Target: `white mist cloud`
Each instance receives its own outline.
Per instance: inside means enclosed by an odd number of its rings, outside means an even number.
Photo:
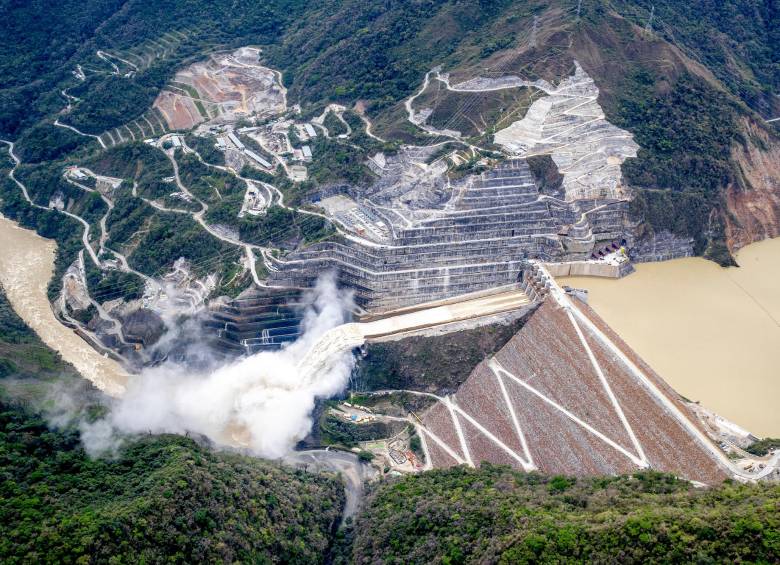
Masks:
[[[306,436],[312,426],[311,415],[316,398],[331,396],[343,390],[347,383],[353,366],[353,356],[348,350],[330,359],[325,368],[314,375],[301,370],[300,362],[315,343],[330,329],[348,321],[352,300],[351,294],[339,293],[333,276],[325,276],[319,281],[304,316],[300,338],[279,351],[261,352],[207,373],[198,374],[177,365],[169,364],[147,370],[132,379],[123,398],[114,405],[106,419],[95,424],[82,426],[82,437],[88,450],[96,453],[116,444],[111,436],[117,432],[194,433],[205,435],[218,444],[227,445],[244,444],[258,455],[270,458],[280,457],[291,450],[297,442]]]

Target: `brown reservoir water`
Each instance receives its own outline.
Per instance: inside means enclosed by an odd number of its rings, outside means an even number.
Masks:
[[[64,360],[70,363],[86,378],[107,394],[118,395],[124,392],[127,374],[117,362],[100,354],[70,329],[60,323],[55,316],[48,301],[47,288],[53,275],[56,246],[54,241],[40,237],[33,231],[21,228],[14,222],[0,215],[0,281],[9,301],[18,315],[36,332],[44,343],[59,353]]]
[[[736,255],[740,268],[722,268],[702,258],[688,258],[659,263],[638,264],[634,274],[619,280],[578,277],[560,278],[559,283],[589,290],[589,303],[669,384],[685,397],[697,401],[758,436],[780,437],[780,238],[751,244]]]

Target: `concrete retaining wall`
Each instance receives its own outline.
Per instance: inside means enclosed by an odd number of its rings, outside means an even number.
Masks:
[[[551,275],[556,278],[570,276],[589,276],[607,278],[620,278],[633,271],[633,267],[628,263],[624,263],[620,265],[614,265],[602,263],[580,261],[576,262],[548,263],[545,266]]]

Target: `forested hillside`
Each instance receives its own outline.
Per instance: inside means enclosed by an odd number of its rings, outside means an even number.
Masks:
[[[123,448],[116,458],[89,459],[80,444],[77,433],[50,430],[40,418],[5,400],[0,401],[0,498],[0,560],[5,563],[42,563],[93,562],[129,563],[174,561],[182,563],[207,562],[321,563],[340,519],[344,489],[336,477],[289,471],[255,458],[211,452],[189,439],[177,436],[159,436],[138,440]]]
[[[75,83],[72,73],[78,64],[97,71],[74,95],[86,94],[83,107],[74,114],[75,120],[90,121],[93,128],[105,127],[128,113],[139,115],[151,104],[157,92],[187,58],[236,44],[256,43],[265,44],[277,40],[289,21],[307,5],[299,0],[276,0],[261,3],[236,3],[231,0],[162,0],[158,2],[102,0],[86,0],[78,2],[60,2],[55,6],[45,2],[3,2],[4,30],[0,37],[0,133],[5,136],[16,136],[45,116],[58,112],[65,102],[59,90]],[[184,38],[176,47],[165,52],[165,57],[156,57],[130,80],[116,81],[107,64],[94,55],[101,49],[123,49],[140,46],[170,30],[179,31]]]
[[[160,90],[180,66],[216,51],[247,44],[262,45],[266,62],[282,71],[292,101],[301,102],[307,114],[331,100],[350,106],[358,102],[391,138],[417,139],[409,124],[402,122],[402,101],[416,90],[425,72],[436,64],[467,77],[486,71],[559,80],[577,59],[596,81],[609,120],[633,133],[642,148],[638,157],[623,164],[627,184],[636,191],[632,209],[643,238],[665,230],[694,240],[695,251],[725,264],[731,262],[731,250],[777,228],[752,211],[757,207],[776,208],[775,179],[756,187],[767,171],[754,170],[756,161],[773,159],[771,152],[780,142],[766,119],[780,114],[780,17],[775,3],[756,0],[632,2],[584,0],[577,15],[577,2],[420,0],[376,3],[329,0],[318,5],[296,0],[275,0],[260,4],[196,0],[120,3],[109,0],[61,3],[55,18],[43,2],[10,6],[0,44],[0,135],[21,140],[19,149],[24,161],[47,161],[96,147],[87,139],[49,125],[68,102],[74,106],[62,120],[88,134],[99,134],[144,114]],[[119,76],[96,54],[101,48],[138,55],[145,62],[126,77]],[[457,114],[468,115],[476,103],[468,97]],[[76,69],[86,69],[86,79],[80,82],[72,75]],[[337,177],[314,175],[314,185]],[[536,20],[535,47],[527,46]],[[164,32],[177,41],[159,40]],[[71,98],[66,100],[61,91],[67,87]]]
[[[478,471],[460,468],[394,480],[378,485],[368,499],[366,509],[355,525],[353,546],[345,550],[342,563],[527,563],[584,562],[647,563],[693,562],[705,563],[726,562],[775,562],[780,551],[780,487],[727,484],[709,489],[697,489],[668,475],[646,472],[627,477],[580,479],[523,474],[500,467],[485,466]]]
[[[24,128],[36,114],[30,95],[45,95],[48,103],[39,110],[50,111],[63,102],[55,86],[68,79],[75,64],[102,64],[94,59],[95,49],[136,47],[168,30],[184,30],[187,40],[137,75],[119,93],[110,75],[82,87],[95,95],[89,105],[101,107],[100,96],[119,97],[105,100],[141,110],[144,87],[159,88],[183,61],[197,53],[247,42],[267,46],[269,63],[285,70],[285,81],[304,102],[368,100],[377,110],[408,96],[418,85],[423,73],[439,62],[452,66],[462,61],[477,61],[515,46],[518,37],[528,32],[533,15],[544,16],[545,12],[566,13],[565,25],[581,22],[610,26],[609,17],[617,16],[632,24],[644,27],[648,20],[651,2],[583,1],[580,21],[573,12],[578,3],[504,0],[461,2],[454,0],[418,0],[410,2],[391,0],[381,4],[331,0],[315,5],[297,0],[275,0],[260,7],[223,0],[166,0],[159,2],[89,0],[77,3],[61,3],[54,18],[45,3],[22,3],[10,10],[0,47],[2,76],[0,90],[6,100],[0,131],[10,136]],[[780,87],[778,9],[771,3],[748,0],[677,2],[653,2],[655,36],[675,46],[711,71],[729,90],[759,110],[772,111],[773,95]],[[537,58],[549,58],[541,42],[537,48]]]
[[[103,410],[105,399],[55,353],[44,345],[13,311],[0,288],[0,500],[0,560],[4,563],[70,563],[89,558],[90,562],[135,563],[142,562],[212,562],[315,563],[323,561],[342,513],[344,494],[341,480],[334,476],[298,472],[254,458],[215,452],[181,436],[156,436],[129,441],[117,454],[96,458],[86,455],[77,428],[52,429],[40,411],[50,420],[89,419]]]
[[[412,167],[423,170],[456,146],[472,152],[444,165],[440,183],[450,189],[468,174],[502,163],[493,133],[524,115],[533,101],[547,94],[534,80],[557,84],[581,67],[599,90],[590,100],[624,138],[631,137],[640,147],[616,175],[631,199],[628,232],[642,242],[670,232],[696,253],[729,265],[738,246],[780,233],[780,111],[780,6],[776,0],[321,0],[266,0],[259,2],[228,0],[0,0],[0,213],[59,243],[49,299],[60,298],[64,273],[85,250],[84,292],[99,304],[140,299],[146,282],[169,273],[178,258],[186,258],[194,287],[207,288],[193,309],[218,296],[233,296],[270,275],[275,261],[335,235],[334,223],[314,207],[317,197],[338,193],[368,200],[377,172],[366,165],[369,156],[396,157],[403,143],[432,144],[444,138],[413,121],[410,97],[419,91],[420,110],[430,110],[429,125],[459,133]],[[66,408],[87,422],[104,409],[104,398],[37,338],[12,310],[0,288],[0,560],[4,563],[166,562],[337,563],[712,562],[777,562],[780,554],[780,486],[729,484],[699,490],[668,475],[646,472],[634,476],[581,479],[524,474],[497,467],[435,471],[375,482],[354,524],[339,530],[346,496],[341,479],[212,449],[204,440],[164,435],[129,438],[111,457],[89,457],[75,428],[64,425],[56,394],[65,388],[77,401]],[[274,163],[258,169],[216,148],[215,139],[181,131],[165,119],[131,132],[128,122],[146,119],[157,96],[186,65],[246,46],[259,47],[248,65],[264,65],[282,102],[279,115],[260,115],[256,131],[273,119],[301,121],[323,134],[304,142],[289,125],[291,150],[309,143],[315,158],[295,161],[307,180],[298,182],[244,129],[251,111],[230,125],[252,150]],[[368,345],[359,366],[363,390],[394,388],[450,394],[479,362],[502,346],[525,322],[520,319],[503,327]],[[345,447],[398,432],[407,422],[362,428],[323,412],[320,440]],[[484,90],[420,88],[435,66],[452,85],[475,78],[521,77],[526,83],[500,95]],[[560,196],[563,168],[547,154],[528,161],[545,198]],[[267,184],[268,207],[247,212],[249,177]],[[198,125],[216,118],[195,98]],[[403,204],[415,209],[414,198],[445,197],[444,187],[434,197],[414,190]],[[762,454],[779,443],[768,438],[748,448]],[[96,314],[92,302],[74,315],[86,323]],[[397,418],[407,416],[407,399],[400,398]],[[130,137],[106,138],[123,126]]]

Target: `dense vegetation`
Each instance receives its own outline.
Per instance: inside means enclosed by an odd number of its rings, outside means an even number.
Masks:
[[[275,0],[270,2],[237,4],[231,0],[162,0],[152,3],[143,1],[87,0],[76,2],[67,0],[58,4],[54,15],[50,4],[43,2],[16,2],[5,10],[4,31],[0,36],[0,134],[15,136],[47,115],[57,112],[66,105],[60,89],[79,85],[70,93],[79,98],[66,121],[96,133],[138,117],[147,110],[157,91],[184,61],[219,47],[273,41],[308,4],[299,0]],[[110,76],[111,67],[94,56],[98,48],[120,52],[131,50],[151,61],[131,77]],[[176,31],[181,39],[161,57],[159,39],[162,33]],[[86,81],[79,84],[71,74],[78,63],[91,70]]]
[[[335,477],[286,470],[267,462],[232,454],[215,453],[183,436],[152,436],[128,442],[113,458],[88,458],[75,431],[51,429],[38,415],[4,395],[11,390],[18,399],[20,388],[11,381],[31,379],[41,384],[52,374],[58,381],[74,372],[46,349],[15,315],[0,292],[0,387],[0,498],[0,558],[4,563],[41,562],[210,562],[317,563],[329,559],[336,563],[423,563],[606,561],[633,562],[773,562],[780,551],[780,486],[726,484],[709,489],[697,489],[668,475],[646,472],[627,477],[580,479],[525,474],[485,464],[479,471],[462,467],[387,480],[374,484],[355,524],[334,536],[344,502],[341,484]],[[365,404],[395,400],[379,397],[356,397],[351,400]],[[352,428],[345,439],[350,442],[368,438],[352,438]]]
[[[348,102],[367,100],[372,113],[396,103],[418,87],[422,76],[434,64],[452,55],[456,59],[463,56],[456,53],[459,47],[489,39],[491,25],[497,20],[506,17],[505,11],[510,10],[528,15],[541,3],[532,0],[521,6],[511,0],[481,0],[477,2],[461,2],[449,0],[426,0],[411,2],[396,0],[378,4],[349,0],[338,2],[327,2],[307,14],[303,22],[285,36],[280,47],[270,53],[271,62],[285,69],[285,81],[291,85],[291,93],[310,101],[332,98]]]
[[[525,474],[485,464],[479,471],[461,467],[391,480],[376,486],[354,528],[354,543],[341,562],[366,563],[539,563],[582,562],[658,563],[683,562],[775,562],[780,551],[780,487],[773,485],[754,486],[727,484],[709,489],[694,489],[690,484],[656,472],[641,472],[633,476],[580,479]]]
[[[181,149],[177,149],[175,157],[178,164],[181,181],[197,198],[207,203],[215,203],[225,195],[236,194],[239,190],[243,196],[244,183],[229,173],[206,166],[194,154],[185,154]]]
[[[678,46],[689,56],[705,65],[731,92],[762,113],[771,108],[773,95],[780,87],[780,66],[777,61],[780,50],[780,14],[776,5],[758,0],[700,0],[684,2],[673,0],[651,1],[643,2],[617,2],[618,10],[639,22],[645,21],[651,5],[655,7],[655,29],[662,37]]]
[[[244,241],[259,245],[273,244],[282,248],[292,248],[297,242],[304,241],[312,242],[326,237],[335,231],[329,221],[317,216],[307,215],[274,205],[261,216],[247,216],[238,223],[240,237]],[[235,223],[235,219],[227,219]]]
[[[173,176],[173,168],[170,162],[163,153],[145,144],[140,143],[129,143],[117,146],[85,160],[84,165],[99,174],[138,182],[139,186],[159,180],[160,178]]]
[[[43,407],[49,416],[62,416],[60,402],[52,403],[52,393],[67,387],[73,397],[68,410],[87,418],[101,409],[99,395],[35,335],[12,310],[0,288],[0,499],[0,559],[3,563],[150,562],[212,562],[321,563],[327,555],[343,506],[343,486],[336,477],[289,470],[255,458],[210,451],[190,439],[174,436],[157,436],[131,441],[112,458],[91,458],[85,453],[75,429],[52,429],[30,406]]]
[[[343,500],[342,484],[334,477],[289,471],[258,459],[209,451],[190,439],[176,436],[158,436],[138,440],[123,448],[115,459],[91,459],[85,453],[75,432],[50,430],[41,419],[2,399],[0,403],[0,497],[0,559],[5,563],[40,562],[108,562],[115,563],[166,562],[190,563],[199,562],[321,563],[330,544],[331,534],[340,517]]]
[[[99,303],[121,297],[128,301],[140,298],[143,294],[145,282],[142,278],[132,273],[115,270],[104,271],[96,267],[92,262],[86,266],[87,284],[91,297]]]
[[[335,445],[350,448],[357,446],[358,442],[370,441],[392,437],[401,432],[407,425],[403,422],[397,422],[387,423],[378,421],[359,424],[348,422],[341,418],[326,412],[320,420],[320,426],[319,435],[322,445]]]
[[[24,163],[38,163],[44,161],[53,161],[61,158],[81,147],[97,143],[89,138],[81,136],[70,130],[47,123],[41,123],[25,131],[18,140],[18,156]]]
[[[670,91],[659,95],[654,92],[659,78],[641,71],[626,75],[627,84],[622,90],[619,125],[633,132],[640,147],[638,157],[627,161],[623,167],[626,179],[632,186],[642,189],[632,203],[636,216],[645,220],[656,229],[694,237],[698,253],[703,252],[709,236],[709,211],[720,202],[720,193],[736,179],[730,157],[732,144],[739,141],[734,106],[705,81],[688,76],[679,79]]]
[[[329,112],[326,116],[323,123],[324,127],[326,127],[331,137],[335,137],[340,135],[344,135],[347,133],[347,129],[345,125],[338,118],[335,113]]]
[[[202,137],[191,134],[189,134],[184,138],[187,145],[197,151],[206,162],[213,165],[221,166],[225,166],[225,156],[224,152],[217,149],[213,138]]]
[[[780,438],[765,438],[760,440],[756,441],[746,448],[746,451],[753,454],[761,456],[767,455],[772,450],[776,450],[780,449]]]
[[[469,375],[475,366],[489,355],[496,352],[521,329],[527,317],[509,323],[492,325],[445,335],[428,337],[416,336],[396,341],[369,344],[363,357],[358,360],[356,386],[361,390],[404,389],[446,393],[454,391]]]
[[[654,35],[643,33],[651,2],[584,2],[580,21],[573,16],[574,2],[550,4],[539,0],[483,0],[467,3],[456,0],[391,0],[381,5],[350,0],[329,0],[316,5],[298,0],[274,0],[261,5],[223,0],[164,0],[159,2],[87,0],[60,3],[57,19],[48,17],[47,7],[39,2],[16,4],[8,11],[7,32],[0,40],[3,81],[0,85],[0,134],[19,138],[18,152],[26,163],[44,162],[96,151],[96,142],[52,125],[54,117],[96,134],[144,114],[160,89],[182,65],[217,49],[261,43],[267,63],[283,70],[291,101],[303,102],[304,116],[321,110],[327,102],[361,103],[378,126],[397,140],[425,142],[418,129],[405,121],[401,100],[416,90],[424,73],[439,62],[448,70],[498,69],[555,80],[570,70],[574,57],[596,78],[609,119],[634,133],[643,150],[624,166],[626,179],[638,192],[632,209],[636,218],[644,220],[645,234],[665,230],[695,238],[696,250],[727,264],[731,259],[725,244],[723,188],[739,180],[730,150],[742,140],[737,118],[749,114],[747,105],[765,115],[778,114],[780,36],[777,10],[762,0],[655,1]],[[373,178],[363,164],[369,152],[393,149],[365,136],[360,120],[348,111],[346,116],[354,131],[347,144],[319,139],[314,145],[315,160],[310,167],[310,181],[294,187],[289,203],[298,204],[321,184],[365,184]],[[419,100],[435,101],[431,122],[472,133],[490,129],[494,121],[522,113],[531,90],[508,91],[492,96],[434,92],[434,86]],[[212,177],[203,183],[193,182],[193,190],[205,199],[219,202],[222,185],[232,181],[184,163],[198,177]],[[143,65],[126,76],[113,75],[110,65],[96,56],[98,48],[122,53]],[[139,195],[168,202],[168,188],[157,174],[154,180],[139,183]],[[534,16],[541,17],[538,48],[524,49]],[[208,161],[220,164],[223,158],[214,148],[189,137]],[[74,97],[70,113],[58,115],[67,102],[60,91],[66,89]],[[86,81],[77,81],[70,72],[79,64],[86,70]],[[344,126],[331,114],[325,123],[340,134]],[[117,176],[136,178],[138,170]]]
[[[168,214],[163,216],[155,214],[148,224],[148,231],[143,238],[129,259],[132,266],[145,274],[160,276],[179,258],[186,257],[192,264],[195,274],[201,276],[211,272],[225,269],[236,260],[240,250],[214,237],[205,231],[191,218],[178,214]]]

